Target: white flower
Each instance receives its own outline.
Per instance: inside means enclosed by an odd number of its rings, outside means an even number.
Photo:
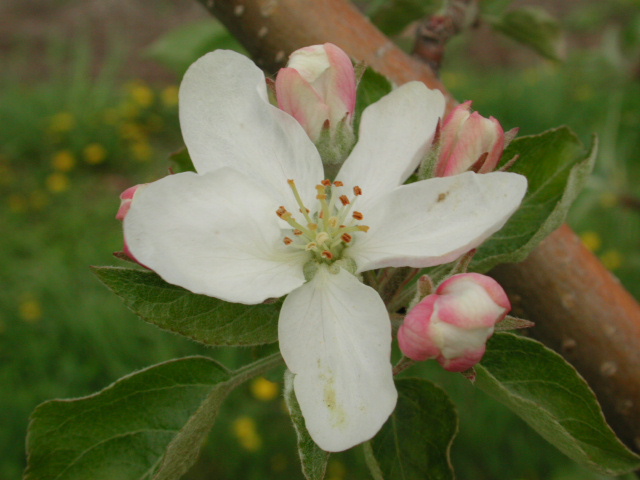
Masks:
[[[280,349],[288,367],[295,375],[294,388],[310,435],[323,450],[340,451],[373,437],[394,409],[397,397],[390,364],[391,330],[386,308],[376,291],[358,281],[359,272],[386,266],[424,267],[450,261],[477,245],[501,227],[517,207],[526,189],[526,178],[511,173],[467,174],[401,185],[415,169],[431,143],[433,132],[445,105],[441,94],[415,82],[402,86],[364,111],[358,141],[334,183],[322,185],[323,167],[316,148],[295,119],[269,103],[263,74],[249,59],[230,51],[216,51],[201,58],[187,71],[180,89],[180,119],[185,142],[198,173],[181,173],[164,178],[137,190],[123,223],[126,244],[136,259],[171,283],[227,301],[254,304],[287,294],[280,314],[279,331]]]

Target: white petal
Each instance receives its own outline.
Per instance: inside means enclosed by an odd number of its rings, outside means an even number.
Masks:
[[[280,297],[304,283],[302,267],[308,257],[302,252],[297,252],[284,246],[276,210],[279,206],[257,183],[232,169],[224,168],[214,173],[199,175],[189,172],[168,176],[139,190],[124,221],[125,240],[129,249],[139,262],[156,272],[169,283],[181,286],[193,292],[216,297],[227,301],[254,304],[271,297]]]
[[[359,185],[363,191],[362,202],[371,203],[374,194],[378,196],[402,184],[416,168],[430,146],[438,120],[444,113],[445,101],[440,91],[428,89],[425,85],[419,82],[411,82],[403,85],[367,108],[363,113],[359,130],[359,140],[340,171],[337,178],[350,186]]]
[[[467,173],[455,176],[431,179],[399,187],[382,197],[364,213],[365,217],[362,223],[371,227],[369,231],[358,236],[356,242],[345,252],[357,262],[359,272],[387,266],[408,266],[420,268],[449,262],[478,245],[501,228],[518,207],[526,191],[527,185],[526,178],[518,174],[498,172],[483,174]]]
[[[289,294],[282,307],[279,323],[280,348],[288,368],[295,374],[294,387],[309,433],[317,444],[326,451],[341,451],[367,440],[377,433],[395,407],[397,397],[390,364],[391,338],[390,322],[383,301],[373,289],[361,283],[351,274],[341,269],[337,274],[330,273],[326,267],[322,267],[311,281]]]
[[[297,211],[287,179],[295,179],[305,201],[310,202],[315,198],[315,186],[323,177],[322,164],[317,150],[297,121],[279,109],[269,104],[264,75],[249,59],[235,52],[219,50],[202,57],[191,66],[185,75],[180,88],[180,119],[183,137],[198,173],[206,173],[225,166],[234,168],[266,184],[277,192],[282,204],[292,211]]]

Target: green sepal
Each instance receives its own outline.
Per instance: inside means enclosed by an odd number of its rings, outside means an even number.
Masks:
[[[295,375],[287,369],[284,376],[284,398],[296,433],[298,452],[301,464],[302,472],[306,480],[322,480],[325,475],[330,454],[322,449],[313,441],[306,428],[306,424],[295,395],[293,384]]]
[[[255,305],[246,305],[227,302],[215,298],[193,293],[183,288],[167,283],[152,271],[115,267],[92,267],[93,271],[103,283],[124,301],[125,305],[144,320],[161,328],[187,337],[207,345],[219,346],[226,345],[249,346],[277,342],[277,325],[281,303],[277,301]]]

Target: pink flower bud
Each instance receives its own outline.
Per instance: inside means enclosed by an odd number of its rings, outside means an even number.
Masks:
[[[133,201],[135,195],[138,189],[145,186],[145,184],[140,184],[129,188],[124,191],[120,196],[121,203],[118,211],[116,215],[117,220],[124,221]],[[123,250],[126,255],[133,260],[137,261],[130,251],[128,247],[125,238],[124,243]]]
[[[480,361],[485,351],[487,339],[493,334],[495,324],[502,320],[510,310],[511,306],[506,294],[500,285],[490,277],[475,273],[465,273],[452,276],[440,285],[435,293],[427,296],[409,311],[398,333],[398,339],[401,350],[409,358],[419,361],[434,358],[448,371],[460,372],[468,369]]]
[[[292,53],[286,68],[279,70],[275,84],[278,103],[280,108],[294,117],[304,128],[312,141],[317,142],[324,126],[328,124],[329,128],[335,129],[345,117],[350,127],[355,109],[356,97],[356,82],[354,68],[351,61],[344,51],[330,43],[301,48]]]
[[[459,105],[448,115],[443,124],[440,136],[440,151],[435,170],[435,175],[441,177],[455,175],[470,170],[480,173],[486,173],[494,170],[499,162],[504,150],[517,131],[509,131],[507,139],[501,125],[494,117],[486,118],[475,112],[471,112],[471,100]]]

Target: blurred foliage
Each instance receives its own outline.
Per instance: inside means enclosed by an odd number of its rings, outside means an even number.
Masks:
[[[29,62],[28,57],[7,57],[0,79],[0,217],[2,225],[0,267],[0,379],[3,394],[0,398],[0,479],[19,479],[24,463],[24,439],[28,415],[38,403],[51,398],[88,395],[135,369],[175,357],[199,353],[214,356],[232,369],[252,357],[252,350],[208,349],[140,321],[94,278],[87,267],[91,264],[115,264],[109,252],[122,248],[120,228],[115,218],[119,193],[130,185],[158,178],[168,170],[167,156],[181,146],[177,114],[177,83],[156,85],[137,79],[119,82],[122,55],[138,53],[114,50],[97,73],[90,69],[92,54],[87,42],[51,40],[45,52],[54,74],[30,85],[12,74],[11,62]],[[640,185],[640,163],[636,155],[640,148],[640,11],[637,0],[594,1],[572,3],[560,23],[577,46],[569,50],[565,64],[557,65],[533,58],[525,69],[505,65],[499,49],[514,49],[513,43],[496,43],[493,64],[476,63],[472,48],[478,37],[473,29],[451,42],[442,76],[445,83],[459,100],[472,99],[479,113],[496,116],[506,129],[519,126],[521,134],[533,134],[566,123],[587,143],[592,132],[600,134],[601,146],[595,174],[572,212],[571,223],[583,240],[624,283],[640,299]],[[458,408],[461,429],[451,452],[460,479],[594,480],[605,478],[583,471],[530,430],[523,422],[470,385],[462,376],[450,375],[428,361],[409,373],[423,374],[445,388]],[[295,439],[278,390],[283,372],[275,372],[234,392],[225,403],[202,458],[186,478],[255,479],[300,479]],[[180,72],[204,51],[215,47],[234,48],[229,34],[206,20],[189,35],[191,24],[152,45],[147,54]],[[401,32],[412,21],[432,12],[434,3],[405,0],[371,0],[359,3],[390,32]],[[330,457],[327,479],[363,478],[364,459],[358,449]],[[484,14],[498,15],[512,7],[510,0],[482,0]],[[403,7],[398,21],[379,13]]]

